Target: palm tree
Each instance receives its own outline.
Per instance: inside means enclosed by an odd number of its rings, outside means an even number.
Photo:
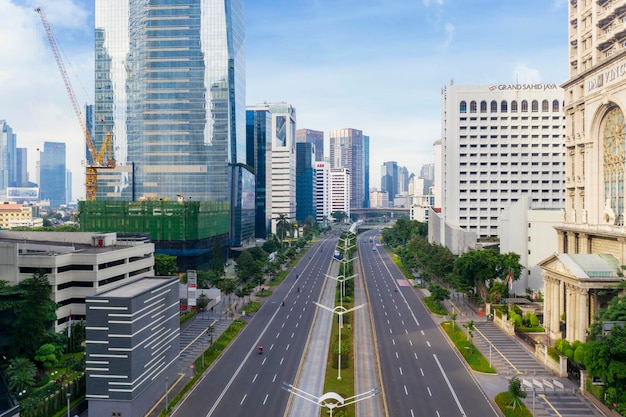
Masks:
[[[285,237],[285,232],[286,232],[290,229],[290,225],[289,220],[286,214],[282,213],[278,215],[276,227],[277,233],[281,239],[281,243],[284,241]],[[279,232],[280,229],[280,234]]]
[[[19,392],[27,389],[35,384],[36,368],[35,364],[26,358],[21,357],[10,360],[9,364],[5,372],[9,388],[15,392]]]

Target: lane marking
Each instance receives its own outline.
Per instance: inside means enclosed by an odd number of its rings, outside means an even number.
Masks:
[[[284,356],[282,359],[281,357],[280,365],[282,365],[284,360]]]
[[[403,374],[402,369],[403,368],[399,367],[399,372],[402,377]]]
[[[244,402],[247,396],[247,394],[245,394],[240,402],[240,404],[241,406]]]
[[[406,394],[408,397],[408,391],[406,385],[404,385],[405,396]]]
[[[258,376],[258,374],[255,374],[255,375],[252,381],[254,383],[256,380]]]
[[[421,375],[424,376],[424,372],[422,368],[420,368]]]
[[[466,414],[448,378],[436,354],[432,354],[441,372],[456,403],[461,413],[461,415],[465,416]]]
[[[432,347],[431,346],[429,341],[425,342],[427,343],[428,347]]]
[[[272,382],[275,382],[277,377],[277,374],[275,374],[273,378]]]
[[[429,387],[427,387],[427,389],[430,397],[431,396],[432,398],[432,394],[431,391]]]
[[[263,404],[264,405],[265,405],[267,401],[269,393],[268,395],[267,393],[264,399]]]

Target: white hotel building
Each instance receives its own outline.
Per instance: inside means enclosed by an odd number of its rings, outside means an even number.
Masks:
[[[430,211],[429,240],[447,247],[457,255],[474,248],[477,240],[500,237],[500,212],[527,195],[530,206],[535,209],[562,209],[564,205],[565,147],[564,133],[563,90],[555,84],[508,84],[500,85],[462,86],[450,85],[442,91],[442,135],[435,145],[435,210]]]

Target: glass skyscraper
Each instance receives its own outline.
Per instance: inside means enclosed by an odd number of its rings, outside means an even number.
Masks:
[[[107,133],[112,133],[117,168],[99,171],[97,200],[175,199],[178,195],[188,200],[232,203],[233,190],[236,165],[245,162],[245,37],[242,0],[96,0],[95,18],[96,28],[96,65],[95,76],[94,141],[98,150]]]
[[[40,155],[40,198],[43,200],[49,200],[52,207],[58,207],[66,203],[66,144],[58,142],[44,142],[43,152]]]

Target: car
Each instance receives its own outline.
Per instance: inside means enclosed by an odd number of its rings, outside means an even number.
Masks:
[[[376,247],[374,246],[372,246],[372,250],[375,251],[376,249]]]

